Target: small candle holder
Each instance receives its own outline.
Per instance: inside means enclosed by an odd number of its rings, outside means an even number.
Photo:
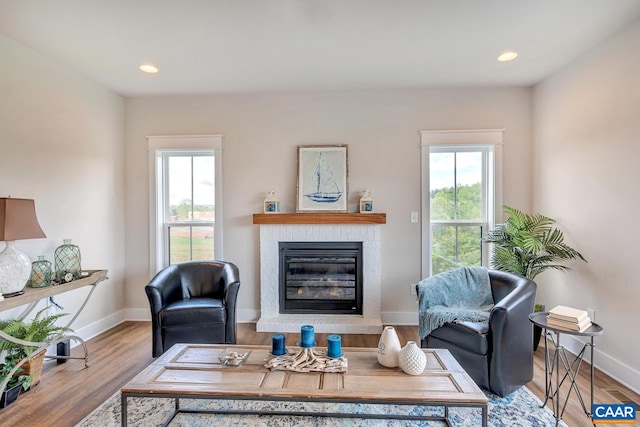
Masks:
[[[338,358],[344,356],[341,347],[341,335],[329,335],[327,338],[327,350],[326,355],[331,358]]]
[[[287,353],[287,351],[285,347],[285,336],[282,334],[276,334],[272,335],[272,349],[271,354],[275,356],[278,356],[283,355]]]
[[[316,346],[317,344],[314,338],[314,327],[311,325],[303,325],[301,328],[301,341],[298,342],[297,345],[304,348],[311,348]]]

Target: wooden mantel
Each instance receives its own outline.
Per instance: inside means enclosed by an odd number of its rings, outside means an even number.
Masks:
[[[253,214],[253,224],[386,224],[386,213],[270,213],[268,214]]]

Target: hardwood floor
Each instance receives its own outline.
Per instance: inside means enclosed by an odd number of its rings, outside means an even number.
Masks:
[[[40,427],[53,426],[60,427],[73,426],[100,404],[118,390],[131,378],[151,362],[151,328],[149,322],[126,322],[88,341],[90,356],[90,367],[85,369],[83,360],[71,360],[63,364],[56,364],[55,360],[46,362],[40,384],[21,396],[15,404],[0,410],[0,426],[36,426]],[[640,402],[640,396],[597,370],[595,382],[595,402],[608,403],[619,403],[616,399],[604,390],[610,389],[619,390],[635,402]],[[238,344],[270,344],[271,333],[259,333],[255,331],[255,324],[238,324]],[[534,379],[526,386],[542,399],[544,395],[544,350],[541,346],[535,354]],[[570,427],[590,425],[580,406],[578,399],[572,396],[563,417]],[[376,347],[379,335],[342,334],[342,346],[347,347]],[[400,341],[417,340],[417,326],[396,326]],[[589,392],[589,378],[588,365],[583,365],[577,383],[585,397]],[[286,344],[293,347],[299,338],[299,334],[287,334]],[[315,333],[318,343],[326,342],[326,334]],[[80,355],[79,348],[74,348],[71,354]]]

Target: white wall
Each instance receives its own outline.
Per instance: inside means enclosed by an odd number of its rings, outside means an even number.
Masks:
[[[640,156],[640,21],[609,40],[601,46],[536,87],[534,91],[534,122],[533,206],[537,212],[556,218],[565,231],[568,241],[586,257],[588,264],[575,262],[573,271],[567,273],[551,272],[538,276],[539,291],[538,300],[550,307],[559,304],[596,309],[596,321],[604,327],[604,335],[596,338],[597,352],[595,364],[635,389],[640,391],[640,345],[636,335],[640,322],[640,280],[636,269],[640,260],[638,248],[639,233],[636,224],[640,210],[640,170],[638,163]]]
[[[217,96],[184,96],[133,98],[126,101],[127,210],[126,214],[127,302],[132,309],[149,310],[143,287],[149,279],[148,246],[148,181],[146,135],[223,134],[224,190],[224,258],[239,265],[242,285],[239,296],[240,320],[257,320],[259,307],[259,227],[252,224],[252,214],[262,212],[262,202],[268,190],[276,190],[283,211],[295,212],[296,146],[300,144],[349,144],[349,210],[355,212],[361,190],[371,188],[376,211],[387,212],[387,224],[382,227],[382,300],[383,322],[417,324],[417,306],[408,286],[420,280],[420,225],[410,223],[410,211],[420,211],[420,130],[451,129],[505,128],[504,177],[505,202],[524,209],[530,208],[530,90],[501,88],[481,89],[457,89],[297,93],[275,93]]]
[[[37,216],[47,238],[17,241],[15,246],[33,259],[42,254],[52,262],[54,249],[67,237],[80,247],[83,269],[108,269],[110,279],[101,283],[84,312],[73,326],[76,331],[90,329],[94,322],[102,322],[125,307],[123,288],[124,280],[124,159],[123,147],[124,127],[124,100],[119,96],[30,50],[0,35],[0,195],[35,199]],[[90,288],[83,288],[55,298],[69,312],[73,312]],[[0,313],[4,317],[13,316],[13,312]]]

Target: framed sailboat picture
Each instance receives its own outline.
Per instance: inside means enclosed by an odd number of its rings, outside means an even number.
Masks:
[[[348,192],[348,145],[312,145],[308,146],[298,146],[298,170],[297,193],[297,212],[347,212]]]

